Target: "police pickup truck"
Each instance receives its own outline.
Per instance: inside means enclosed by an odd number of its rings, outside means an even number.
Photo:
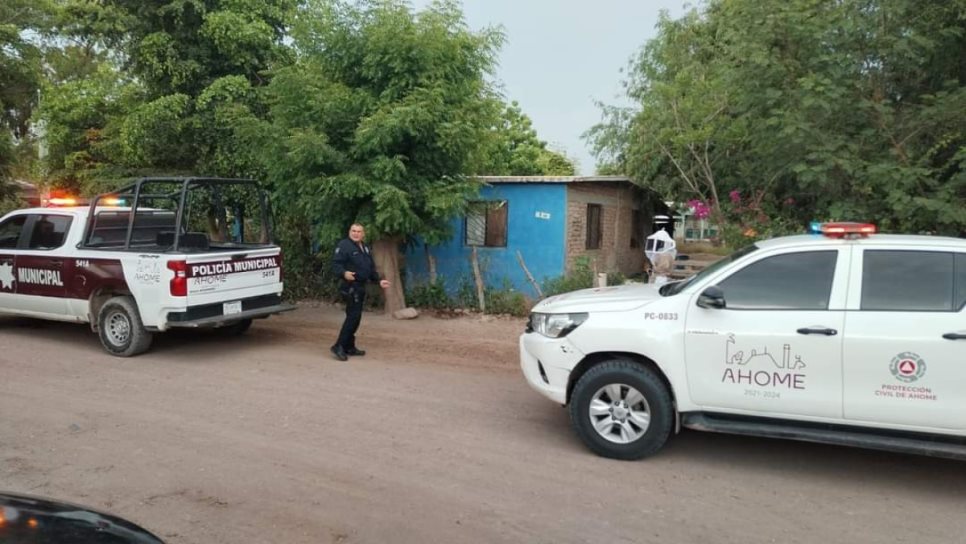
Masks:
[[[153,333],[179,327],[217,327],[229,333],[242,334],[255,320],[295,308],[282,302],[282,258],[279,246],[272,244],[267,200],[253,181],[211,178],[146,178],[115,193],[97,196],[86,206],[45,207],[17,210],[0,218],[0,313],[52,320],[90,323],[108,354],[125,357],[142,353],[150,347]]]
[[[568,406],[574,429],[583,442],[597,454],[618,459],[637,459],[656,453],[679,428],[800,440],[966,459],[966,239],[875,234],[875,225],[850,223],[820,224],[819,234],[785,237],[759,242],[715,263],[690,279],[657,287],[639,284],[584,290],[548,298],[535,307],[519,343],[522,371],[531,386],[554,401]]]

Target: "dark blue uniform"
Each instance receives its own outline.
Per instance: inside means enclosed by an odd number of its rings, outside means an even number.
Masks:
[[[333,260],[333,270],[340,279],[340,291],[346,303],[346,316],[337,341],[333,348],[334,353],[338,350],[350,355],[358,353],[355,344],[355,334],[360,324],[366,293],[365,284],[370,281],[375,282],[380,281],[370,249],[365,243],[356,243],[347,237],[338,243]],[[345,279],[345,271],[355,272],[355,281],[349,281]]]

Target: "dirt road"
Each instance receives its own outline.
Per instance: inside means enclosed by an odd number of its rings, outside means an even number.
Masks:
[[[370,354],[341,364],[326,352],[339,324],[340,312],[332,307],[304,307],[295,313],[257,323],[246,337],[226,341],[209,334],[173,334],[159,337],[152,352],[130,360],[108,357],[84,327],[0,318],[0,490],[37,494],[91,505],[133,520],[174,544],[512,542],[518,543],[609,542],[809,543],[966,542],[966,464],[852,449],[695,433],[681,434],[655,459],[630,463],[602,459],[587,452],[570,431],[566,411],[529,390],[516,365],[516,339],[523,326],[521,320],[439,319],[425,316],[407,323],[366,313],[359,342]]]

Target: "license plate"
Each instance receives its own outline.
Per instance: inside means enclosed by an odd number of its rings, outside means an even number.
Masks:
[[[223,315],[230,315],[237,314],[242,312],[242,301],[234,301],[230,302],[223,303]]]

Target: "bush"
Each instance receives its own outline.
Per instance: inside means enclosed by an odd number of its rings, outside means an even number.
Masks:
[[[507,314],[520,317],[526,317],[529,313],[531,308],[531,304],[523,294],[517,291],[498,290],[486,294],[486,305],[487,313],[492,314]]]
[[[330,245],[320,246],[318,255],[315,251],[311,225],[292,216],[277,216],[274,231],[276,241],[282,248],[284,260],[285,299],[294,300],[320,298],[328,300],[339,300],[338,289],[338,279],[331,270],[331,259]]]
[[[617,271],[615,272],[611,272],[607,274],[607,285],[622,285],[626,282],[627,278],[622,272]]]
[[[26,203],[17,198],[10,197],[8,198],[0,198],[0,216],[20,208],[24,207]]]
[[[556,278],[547,279],[544,283],[543,290],[544,296],[552,296],[558,294],[592,287],[594,283],[594,275],[590,265],[590,257],[582,256],[575,259],[574,268],[570,273]]]
[[[713,218],[720,228],[720,235],[716,242],[734,250],[744,247],[759,240],[803,232],[803,226],[789,219],[787,209],[796,206],[795,200],[790,198],[780,203],[771,203],[766,199],[767,193],[761,189],[749,195],[743,195],[736,188],[728,192],[729,200],[719,203],[720,217]],[[694,200],[687,203],[695,212],[695,217],[702,218],[709,217],[713,206],[709,203]]]
[[[491,289],[486,291],[484,296],[486,305],[486,310],[488,314],[507,314],[520,317],[524,317],[528,315],[532,305],[526,297],[518,291],[514,290],[512,286],[508,280],[504,279],[502,289]]]
[[[435,283],[429,283],[417,285],[408,290],[406,294],[406,298],[408,305],[420,308],[443,309],[449,309],[454,306],[453,302],[446,292],[442,280]]]

